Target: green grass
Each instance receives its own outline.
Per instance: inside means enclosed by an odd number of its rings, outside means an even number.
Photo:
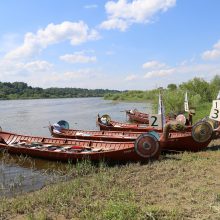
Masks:
[[[207,117],[210,113],[212,105],[212,103],[201,103],[196,109],[196,113],[194,117],[192,118],[194,118],[194,122],[195,122],[205,117],[206,115]]]
[[[161,160],[145,164],[134,163],[123,165],[108,166],[103,162],[95,165],[87,161],[75,164],[68,164],[68,175],[72,170],[72,176],[70,180],[47,186],[38,191],[21,195],[14,198],[2,198],[0,205],[0,219],[95,219],[122,219],[217,219],[220,215],[220,191],[219,187],[220,183],[220,151],[213,151],[209,150],[204,152],[194,153],[171,154],[161,156]],[[214,143],[219,147],[220,141]]]
[[[131,91],[115,94],[110,94],[106,96],[105,95],[105,99],[110,99],[116,101],[130,101],[141,102],[145,102],[147,101],[152,103],[153,108],[153,112],[157,112],[157,110],[158,96],[157,98],[158,91],[154,90],[150,91]],[[180,95],[171,95],[164,98],[165,107],[166,113],[167,114],[174,111],[175,113],[182,112],[184,111],[183,107],[183,103],[184,93]],[[203,118],[209,115],[211,110],[212,104],[213,103],[205,102],[200,102],[196,104],[195,103],[194,109],[195,107],[196,113],[193,118],[194,123]],[[175,104],[176,109],[174,109],[171,105],[170,107],[170,103]],[[181,97],[181,101],[180,99],[179,97]]]

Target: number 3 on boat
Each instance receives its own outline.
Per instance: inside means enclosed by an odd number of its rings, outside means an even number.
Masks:
[[[209,117],[214,120],[219,121],[220,121],[220,100],[213,100],[213,103],[212,108],[210,114],[210,116]]]

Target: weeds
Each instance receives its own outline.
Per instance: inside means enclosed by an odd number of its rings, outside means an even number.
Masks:
[[[163,155],[162,160],[147,164],[132,163],[124,165],[115,164],[111,166],[103,161],[95,164],[90,161],[82,161],[75,164],[69,163],[68,164],[56,163],[47,166],[46,173],[53,174],[52,177],[55,178],[55,173],[59,174],[59,179],[56,179],[56,184],[49,184],[41,190],[31,193],[21,195],[14,198],[3,198],[0,204],[0,219],[9,218],[12,216],[21,216],[27,219],[56,219],[58,215],[62,219],[156,219],[217,219],[220,214],[220,193],[219,195],[220,175],[220,151],[202,151],[204,152]]]

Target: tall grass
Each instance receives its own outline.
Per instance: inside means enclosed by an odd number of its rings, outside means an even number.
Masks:
[[[219,200],[220,196],[219,186],[220,182],[219,177],[220,155],[220,151],[203,151],[205,152],[194,153],[172,154],[162,156],[161,160],[146,164],[133,163],[124,165],[117,164],[112,167],[102,161],[100,164],[95,164],[85,161],[75,164],[67,164],[68,173],[72,170],[72,177],[67,181],[49,185],[38,191],[31,193],[21,195],[14,198],[2,198],[0,205],[0,219],[8,219],[16,217],[22,219],[218,219],[220,213],[219,210],[220,205]]]

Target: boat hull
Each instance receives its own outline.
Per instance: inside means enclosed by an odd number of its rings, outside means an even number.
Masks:
[[[203,150],[208,147],[208,146],[212,139],[210,139],[202,143],[196,142],[192,137],[191,132],[188,132],[184,133],[172,133],[172,137],[170,139],[170,136],[166,142],[160,142],[161,148],[162,146],[163,151],[176,151],[174,152],[182,151],[186,151],[197,152]]]
[[[87,131],[83,130],[63,129],[59,132],[55,132],[53,126],[50,126],[49,128],[51,135],[51,136],[59,138],[81,139],[86,140],[108,141],[115,142],[124,142],[135,141],[138,136],[142,134],[142,132],[137,132],[109,131],[101,131],[89,130]]]
[[[40,137],[21,135],[5,132],[0,132],[0,137],[1,141],[0,145],[0,149],[6,150],[7,152],[15,154],[22,154],[27,155],[32,157],[36,157],[43,158],[48,160],[71,161],[75,161],[85,159],[96,160],[94,161],[103,159],[111,161],[146,161],[150,159],[159,159],[161,148],[153,155],[147,155],[147,158],[143,158],[136,153],[134,147],[134,142],[108,142],[100,141],[64,139],[60,138],[54,138]],[[53,146],[48,147],[48,144]],[[37,143],[40,146],[36,146]],[[33,146],[33,142],[35,145]]]
[[[51,134],[56,136],[60,138],[68,138],[73,139],[77,137],[69,135],[72,133],[76,134],[77,132],[85,135],[80,137],[82,139],[100,140],[98,139],[105,140],[109,140],[113,141],[124,142],[135,141],[140,135],[145,134],[147,133],[145,132],[135,132],[123,131],[125,132],[119,131],[86,131],[78,130],[80,131],[75,130],[67,129],[69,130],[63,129],[63,134],[62,131],[58,134],[52,132]],[[199,151],[207,147],[210,142],[210,140],[207,141],[203,143],[196,142],[192,137],[191,132],[170,132],[169,135],[168,139],[164,142],[160,142],[162,152],[163,151]],[[162,136],[162,132],[157,132],[160,137]],[[88,134],[91,136],[84,136]],[[94,135],[99,135],[97,136]]]

